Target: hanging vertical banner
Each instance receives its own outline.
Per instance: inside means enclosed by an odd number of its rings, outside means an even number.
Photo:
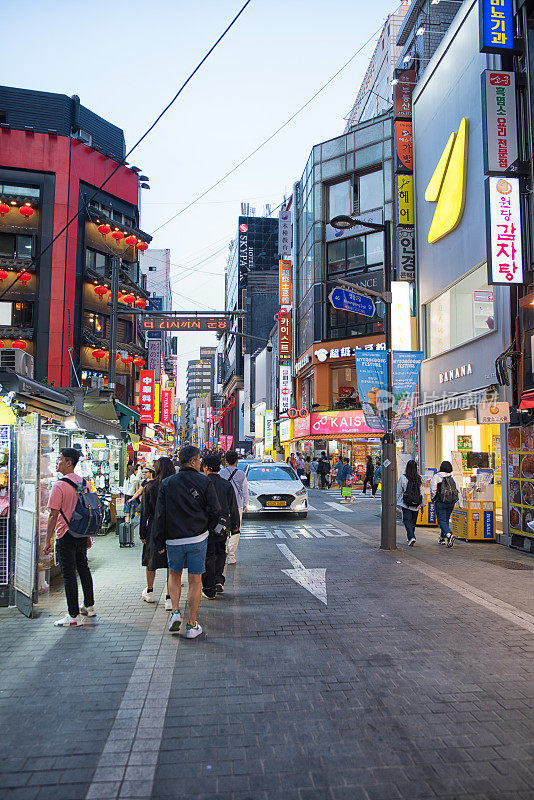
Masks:
[[[415,70],[407,70],[399,74],[395,73],[397,82],[394,86],[395,117],[400,118],[411,118],[412,114],[412,96],[415,83]]]
[[[292,249],[292,220],[291,211],[289,210],[282,209],[279,214],[279,230],[278,253],[281,257],[291,255]]]
[[[160,423],[160,383],[156,381],[154,385],[154,423]]]
[[[272,450],[274,445],[274,412],[271,410],[266,410],[265,415],[265,450]]]
[[[154,396],[155,378],[153,370],[140,370],[140,422],[145,424],[154,422]]]
[[[395,121],[396,164],[395,172],[400,172],[407,171],[411,173],[413,169],[413,151],[412,124],[412,120]]]
[[[413,175],[397,175],[398,204],[398,224],[403,225],[414,225],[414,200]]]
[[[397,275],[399,280],[412,281],[415,279],[415,242],[414,229],[397,227]]]
[[[159,382],[161,375],[161,367],[162,345],[161,339],[148,339],[148,369],[153,371],[155,375],[155,380]]]
[[[291,260],[285,260],[281,259],[279,262],[279,301],[281,306],[291,306],[292,300],[292,264]]]
[[[480,52],[500,54],[512,52],[514,45],[513,0],[479,0],[479,24]]]
[[[355,356],[358,391],[366,423],[371,429],[387,430],[387,412],[390,402],[387,390],[387,353],[378,351],[358,351]],[[420,351],[406,352],[394,351],[392,364],[393,380],[393,396],[391,400],[393,408],[393,431],[407,430],[413,427],[413,409],[418,378],[424,353]]]
[[[517,122],[516,105],[515,74],[511,72],[485,70],[482,74],[483,114],[485,121],[484,152],[484,168],[486,174],[504,173],[511,167],[518,158]]]
[[[282,359],[290,359],[292,352],[292,337],[291,314],[287,313],[288,314],[280,314],[278,320],[279,357]]]
[[[519,179],[515,178],[490,177],[485,180],[486,197],[487,254],[488,284],[523,284],[523,274]]]
[[[282,413],[286,412],[291,406],[292,380],[291,369],[289,365],[280,365],[279,392],[279,412]]]
[[[161,393],[161,422],[164,424],[170,424],[171,418],[171,390],[163,390]]]

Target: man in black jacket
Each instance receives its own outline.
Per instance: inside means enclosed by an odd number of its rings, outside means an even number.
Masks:
[[[180,450],[178,473],[163,480],[160,486],[152,529],[154,545],[159,553],[167,552],[169,570],[168,587],[173,609],[169,621],[169,632],[178,632],[182,621],[179,605],[181,590],[181,576],[184,566],[188,571],[188,622],[186,628],[186,638],[194,638],[203,632],[196,619],[201,597],[201,579],[205,566],[208,532],[217,525],[221,511],[214,486],[210,480],[200,473],[201,467],[200,449],[193,446],[186,446]]]
[[[323,489],[327,488],[327,478],[330,474],[331,470],[331,464],[329,460],[326,455],[326,451],[322,451],[317,470],[319,477],[320,475],[321,484],[320,488]]]
[[[234,489],[231,483],[223,478],[218,474],[221,467],[221,461],[218,453],[205,456],[203,463],[205,473],[214,486],[221,509],[220,519],[215,527],[210,527],[207,548],[205,571],[202,577],[203,595],[209,599],[214,599],[217,594],[222,594],[225,580],[223,572],[226,559],[226,541],[228,534],[238,534],[240,523],[239,510]]]

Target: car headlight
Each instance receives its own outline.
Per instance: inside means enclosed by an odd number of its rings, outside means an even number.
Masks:
[[[302,496],[305,495],[307,491],[305,487],[303,487],[303,488],[295,493],[297,497],[298,496]]]
[[[249,496],[254,497],[258,496],[256,495],[258,494],[250,489],[249,490]]]

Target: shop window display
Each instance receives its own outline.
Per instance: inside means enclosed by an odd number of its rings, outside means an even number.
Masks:
[[[521,533],[534,538],[534,428],[509,427],[508,432],[508,465],[510,510],[509,511],[509,528],[511,533]]]

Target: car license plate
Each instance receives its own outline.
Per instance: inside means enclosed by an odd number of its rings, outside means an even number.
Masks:
[[[286,505],[286,501],[281,501],[267,500],[266,502],[266,506],[275,507],[285,507]]]

